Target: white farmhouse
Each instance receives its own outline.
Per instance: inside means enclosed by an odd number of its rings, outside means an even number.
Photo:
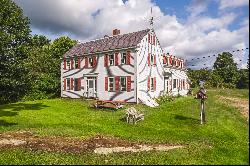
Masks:
[[[153,29],[148,29],[136,32],[121,35],[119,30],[115,29],[112,36],[106,36],[103,38],[75,45],[72,49],[65,53],[61,63],[61,97],[78,98],[82,97],[91,98],[95,98],[101,100],[121,101],[139,103],[141,102],[147,105],[152,106],[159,105],[152,99],[164,94],[175,95],[186,95],[189,88],[188,78],[185,72],[184,60],[165,53],[163,51]]]

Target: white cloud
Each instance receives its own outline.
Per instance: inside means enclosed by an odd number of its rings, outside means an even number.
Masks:
[[[67,34],[72,38],[85,41],[102,37],[106,34],[111,35],[113,29],[117,28],[121,30],[121,33],[131,32],[146,29],[149,25],[148,21],[150,12],[150,7],[153,6],[154,17],[159,18],[155,23],[155,31],[163,49],[167,52],[173,53],[177,56],[185,58],[196,57],[201,57],[205,55],[209,55],[231,49],[236,46],[243,46],[242,43],[248,46],[249,42],[248,38],[249,34],[249,21],[243,21],[240,28],[233,31],[228,30],[228,26],[234,22],[238,15],[234,13],[225,13],[219,17],[213,18],[206,16],[201,16],[201,13],[207,10],[207,1],[194,1],[187,9],[191,12],[189,17],[185,23],[180,23],[175,15],[167,15],[162,12],[159,7],[154,4],[149,0],[128,0],[124,4],[122,0],[98,0],[94,1],[90,0],[72,0],[68,1],[60,0],[16,0],[17,3],[24,8],[24,12],[31,20],[32,27],[36,32],[40,31],[59,36],[63,34]]]
[[[222,9],[233,8],[240,7],[242,6],[249,5],[249,0],[220,0],[220,4],[219,9],[224,10]]]

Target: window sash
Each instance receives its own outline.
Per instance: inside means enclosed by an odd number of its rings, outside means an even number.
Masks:
[[[112,66],[114,65],[114,56],[115,55],[111,54],[109,56],[109,65]]]
[[[67,62],[67,68],[70,69],[70,60],[65,61]]]
[[[115,85],[114,87],[115,83],[114,80],[115,82],[114,77],[109,77],[108,80],[108,91],[115,91]]]
[[[74,83],[75,87],[74,85],[74,91],[79,91],[78,88],[78,78],[76,78],[74,79]]]
[[[121,64],[126,64],[126,53],[122,53],[121,62]]]
[[[65,79],[67,80],[67,88],[65,89],[70,90],[70,79],[69,78]]]
[[[152,53],[150,56],[151,65],[154,64],[154,55]]]
[[[93,58],[91,58],[93,57],[89,58],[89,63],[90,67],[93,67]]]
[[[75,61],[75,68],[76,70],[79,66],[78,65],[78,58],[76,58]]]
[[[127,77],[120,77],[120,90],[122,91],[126,91],[127,86],[126,83],[127,85],[126,80],[127,82],[126,78]]]
[[[173,86],[173,88],[177,88],[177,79],[174,79]]]
[[[154,91],[154,78],[150,78],[150,82],[151,80],[150,85],[150,90],[153,91]]]

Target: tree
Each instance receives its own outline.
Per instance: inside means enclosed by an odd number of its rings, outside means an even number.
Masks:
[[[30,100],[47,98],[58,97],[60,94],[61,87],[60,89],[61,82],[60,75],[61,74],[60,67],[61,62],[60,57],[74,45],[76,44],[76,41],[72,40],[68,37],[61,37],[55,40],[51,43],[45,36],[41,36],[35,35],[32,39],[28,60],[27,58],[26,62],[26,66],[29,71],[28,75],[29,81],[29,87],[30,87],[29,91],[23,100]]]
[[[247,88],[248,90],[249,86],[249,70],[247,69],[240,69],[239,72],[240,78],[238,82],[237,83],[237,88],[243,89],[241,88]]]
[[[29,42],[30,38],[30,32],[29,22],[28,18],[23,15],[22,9],[18,7],[15,3],[10,0],[0,0],[1,7],[0,8],[0,103],[5,103],[13,101],[16,101],[25,94],[26,90],[26,81],[25,77],[27,72],[25,69],[23,64],[25,59],[27,58],[27,46]]]
[[[228,52],[223,52],[221,55],[220,53],[216,60],[213,67],[216,74],[218,76],[221,78],[223,82],[225,87],[231,88],[235,87],[237,82],[238,82],[239,78],[239,74],[237,69],[237,65],[235,62],[234,64],[233,55]]]

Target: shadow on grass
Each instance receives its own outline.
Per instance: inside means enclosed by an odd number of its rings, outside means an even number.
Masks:
[[[15,125],[17,125],[17,123],[10,123],[3,120],[0,120],[0,126],[4,126],[7,127]]]
[[[174,119],[184,121],[195,123],[199,123],[201,121],[198,119],[193,118],[180,115],[174,115]]]
[[[0,117],[5,116],[13,116],[17,115],[19,111],[26,110],[40,110],[47,107],[50,107],[41,103],[30,104],[22,103],[17,103],[15,104],[9,104],[0,106]]]

